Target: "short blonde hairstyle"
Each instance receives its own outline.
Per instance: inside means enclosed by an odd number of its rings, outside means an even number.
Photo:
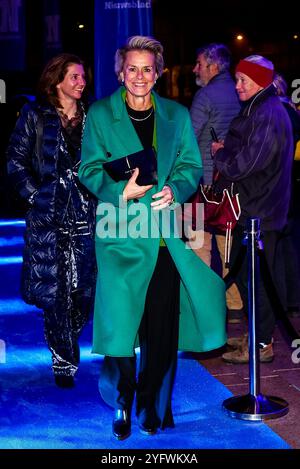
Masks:
[[[155,60],[156,71],[159,77],[162,75],[164,68],[163,47],[159,41],[149,36],[133,36],[129,37],[125,45],[117,50],[115,54],[115,72],[117,76],[119,81],[121,81],[120,75],[123,70],[124,64],[126,57],[127,52],[134,50],[143,51],[148,51],[154,54]]]

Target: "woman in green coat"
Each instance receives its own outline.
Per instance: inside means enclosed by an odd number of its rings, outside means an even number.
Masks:
[[[93,352],[105,355],[99,387],[103,399],[114,408],[113,433],[119,440],[128,437],[131,431],[131,410],[135,392],[139,427],[142,432],[152,436],[159,428],[174,427],[171,405],[171,399],[177,360],[177,350],[201,352],[221,347],[226,342],[225,327],[225,290],[223,281],[188,248],[179,236],[172,221],[173,207],[186,201],[197,189],[202,171],[201,159],[187,109],[178,103],[159,97],[153,90],[156,80],[163,72],[163,48],[158,41],[149,37],[135,36],[129,39],[124,47],[117,50],[115,58],[115,70],[121,85],[115,93],[93,104],[88,113],[82,148],[82,160],[79,171],[79,179],[98,199],[96,238],[98,273],[94,318]],[[158,184],[138,185],[139,169],[134,169],[129,180],[117,180],[104,169],[103,164],[151,147],[156,148]],[[136,383],[135,348],[140,345],[140,354],[138,378]]]

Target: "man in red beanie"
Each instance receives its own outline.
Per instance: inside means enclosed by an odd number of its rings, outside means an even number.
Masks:
[[[231,122],[229,130],[224,142],[211,145],[215,166],[224,178],[235,183],[236,192],[239,192],[242,212],[233,234],[231,257],[231,265],[234,264],[242,244],[247,218],[256,217],[260,219],[262,236],[264,244],[264,253],[268,266],[281,301],[285,304],[284,278],[279,278],[283,263],[281,250],[280,235],[287,222],[291,184],[291,169],[293,158],[293,139],[291,125],[288,115],[276,93],[273,83],[274,67],[270,61],[260,55],[252,55],[239,62],[236,68],[236,89],[243,105],[240,114]],[[262,278],[258,285],[258,307],[259,317],[257,334],[260,348],[260,362],[271,362],[274,357],[272,339],[275,323],[275,313]],[[230,344],[236,347],[234,351],[223,354],[222,358],[229,363],[248,363],[249,357],[247,337],[228,340]],[[245,258],[235,279],[242,297],[244,305],[248,305],[247,270],[247,261]]]

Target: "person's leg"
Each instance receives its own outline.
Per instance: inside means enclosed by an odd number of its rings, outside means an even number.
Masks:
[[[56,248],[57,258],[57,291],[55,300],[44,312],[44,322],[45,338],[52,355],[52,365],[56,380],[56,384],[63,387],[67,387],[73,385],[72,380],[63,379],[58,377],[73,377],[78,369],[79,355],[78,338],[83,326],[86,322],[89,311],[89,307],[84,298],[85,292],[72,292],[76,278],[78,284],[78,262],[73,252],[77,251],[76,246],[77,238],[73,238],[69,230],[64,231],[60,230],[57,234],[57,244]]]
[[[107,405],[116,409],[128,410],[130,416],[136,385],[136,357],[117,357],[105,356],[102,367],[99,380],[99,391],[103,400],[104,400]]]
[[[203,242],[203,246],[198,248],[192,247],[193,245],[188,243],[186,244],[190,245],[197,256],[205,263],[210,267],[211,266],[211,262],[212,240],[212,234],[208,232],[204,231],[203,233],[204,237]],[[196,239],[197,233],[196,231],[190,230],[190,241],[192,241]]]
[[[77,371],[80,359],[80,353],[78,340],[83,328],[87,322],[91,310],[92,298],[85,297],[83,292],[76,291],[72,293],[69,299],[65,298],[64,302],[59,301],[57,305],[44,311],[44,331],[47,344],[52,354],[52,366],[55,376],[62,376],[73,377]],[[56,384],[67,387],[72,385],[72,380],[67,380],[56,378]]]
[[[242,315],[243,304],[239,290],[234,282],[226,291],[226,302],[228,310],[235,311],[241,311]],[[224,279],[229,269],[225,267],[225,236],[217,234],[215,237],[222,264],[222,275]]]
[[[55,306],[44,311],[44,331],[47,344],[52,354],[52,367],[55,376],[60,376],[73,377],[77,371],[78,365],[78,350],[77,353],[73,345],[73,337],[71,325],[71,305],[65,304],[65,306]]]
[[[267,291],[268,286],[265,285],[259,268],[257,279],[257,302],[259,318],[258,323],[258,336],[259,342],[271,343],[275,322],[275,318],[274,309]],[[281,299],[284,300],[284,289],[283,280],[278,274],[282,260],[282,256],[280,240],[280,236],[278,232],[264,232],[263,236],[264,250],[264,254],[269,270]],[[246,255],[236,277],[236,282],[240,291],[244,305],[244,309],[248,312],[248,273],[247,258]],[[243,239],[243,228],[238,225],[234,231],[230,264],[233,265],[235,261]]]
[[[283,274],[284,270],[284,255],[283,250],[284,246],[279,232],[272,231],[268,232],[264,232],[263,240],[264,244],[264,254],[269,272],[280,301],[284,309],[285,306],[286,298],[286,289],[285,278]],[[258,294],[259,332],[258,330],[259,342],[266,344],[271,344],[276,320],[275,309],[277,306],[274,300],[271,290],[270,291],[271,286],[266,284],[262,271],[259,280]],[[260,272],[262,268],[262,265],[260,265]]]
[[[248,283],[247,262],[247,258],[246,254],[241,262],[235,279],[235,283],[238,289],[241,301],[241,305],[243,306],[246,314],[248,310]],[[246,229],[240,225],[236,225],[233,231],[232,239],[232,243],[230,257],[230,269],[233,267],[237,259],[240,255],[243,248],[244,230]]]
[[[244,227],[237,224],[233,232],[232,243],[230,258],[230,270],[233,268],[237,268],[237,272],[235,278],[235,282],[239,291],[244,307],[244,313],[247,320],[248,316],[248,284],[247,261],[247,256],[245,251],[243,256],[244,249],[242,244],[244,237]],[[247,363],[249,358],[248,353],[248,334],[245,334],[240,337],[236,337],[228,340],[227,343],[235,349],[234,351],[227,352],[222,355],[223,360],[232,363]],[[238,267],[235,265],[238,261]]]
[[[259,258],[259,269],[257,273],[257,309],[256,313],[258,316],[257,325],[258,323],[257,338],[260,345],[260,361],[264,362],[268,362],[272,361],[274,357],[272,345],[272,338],[275,325],[275,318],[274,305],[271,300],[269,286],[265,282],[265,276],[261,274],[262,262]],[[278,274],[278,270],[279,266],[282,261],[281,248],[279,241],[280,237],[278,232],[264,232],[263,241],[264,239],[264,250],[263,254],[266,260],[267,266],[279,294],[279,297],[284,298],[284,291],[280,287],[282,280]],[[249,362],[248,345],[244,339],[241,347],[233,352],[229,352],[222,355],[224,360],[233,363],[245,363]],[[246,258],[236,278],[237,285],[240,289],[241,295],[243,299],[245,309],[248,308],[248,296],[247,283],[248,279],[247,264]],[[237,249],[237,243],[242,240],[242,232],[240,226],[234,237],[232,249],[233,253],[231,262],[235,261]]]
[[[71,299],[72,303],[71,314],[71,330],[74,350],[79,362],[79,346],[78,341],[83,329],[88,321],[94,305],[96,277],[96,269],[94,239],[89,230],[87,225],[74,223],[69,236],[69,242],[70,246],[68,257],[69,272],[68,273],[68,283],[71,284]]]
[[[136,362],[135,357],[115,357],[105,356],[99,380],[99,390],[102,398],[108,405],[114,408],[114,416],[112,424],[112,430],[113,434],[118,440],[122,440],[131,435],[131,411],[136,385]]]
[[[166,247],[160,249],[155,270],[148,288],[145,310],[139,332],[140,342],[140,362],[137,397],[137,413],[139,417],[139,422],[146,425],[148,416],[154,427],[159,425],[163,428],[174,425],[171,407],[171,399],[177,363],[178,336],[179,322],[179,294],[180,278],[175,265]]]
[[[76,291],[72,292],[71,296],[72,300],[71,322],[72,345],[74,353],[74,357],[78,366],[80,359],[80,350],[78,341],[83,329],[87,323],[89,319],[92,310],[93,304],[93,299],[90,295],[90,292],[81,289]]]

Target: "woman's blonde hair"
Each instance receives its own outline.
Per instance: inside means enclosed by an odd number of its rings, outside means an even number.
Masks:
[[[154,54],[155,60],[156,71],[159,77],[163,72],[164,66],[163,51],[163,47],[159,41],[151,37],[147,36],[133,36],[129,37],[125,45],[117,50],[115,54],[115,72],[117,76],[119,81],[121,81],[120,75],[123,70],[124,63],[126,58],[126,54],[130,51],[135,50],[144,51],[148,51]]]

